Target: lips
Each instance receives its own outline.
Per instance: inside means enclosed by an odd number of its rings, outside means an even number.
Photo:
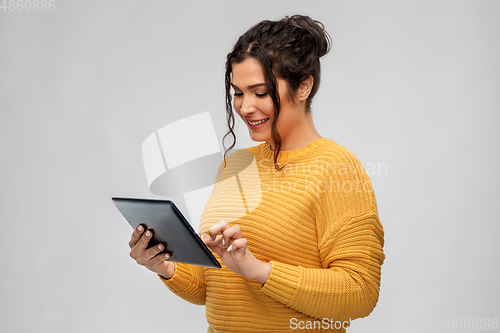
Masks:
[[[247,120],[248,123],[253,126],[259,125],[267,121],[268,120],[270,119],[268,118],[263,118],[265,119],[253,120]]]

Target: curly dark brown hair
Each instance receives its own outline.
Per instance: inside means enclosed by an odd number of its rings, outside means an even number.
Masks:
[[[321,22],[314,20],[307,16],[299,15],[295,15],[276,21],[264,20],[252,27],[239,37],[231,52],[227,55],[225,78],[226,114],[229,131],[223,136],[222,143],[225,149],[224,158],[225,164],[227,152],[236,145],[236,136],[234,132],[235,121],[232,104],[231,85],[231,76],[233,64],[242,62],[248,58],[255,58],[262,67],[268,92],[274,104],[275,116],[272,123],[271,135],[275,144],[274,163],[276,170],[281,170],[277,163],[282,141],[276,125],[280,112],[280,99],[277,87],[277,78],[286,80],[290,98],[293,98],[301,83],[311,75],[313,79],[313,86],[306,103],[306,112],[310,112],[311,102],[319,87],[320,81],[320,58],[328,53],[331,47],[331,39]],[[231,146],[226,148],[224,142],[228,135],[232,136],[233,142]]]

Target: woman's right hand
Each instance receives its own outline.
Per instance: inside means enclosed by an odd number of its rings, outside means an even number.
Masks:
[[[171,256],[167,253],[161,253],[164,249],[164,244],[159,244],[148,249],[147,247],[152,236],[152,232],[149,230],[145,230],[144,225],[140,225],[133,231],[129,245],[131,249],[130,255],[138,264],[143,266],[169,280],[173,276],[175,268],[174,263],[167,261]]]

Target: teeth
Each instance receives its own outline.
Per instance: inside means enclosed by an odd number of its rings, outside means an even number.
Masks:
[[[253,125],[257,125],[262,123],[268,120],[269,118],[265,119],[260,121],[254,122],[249,121],[249,124]]]

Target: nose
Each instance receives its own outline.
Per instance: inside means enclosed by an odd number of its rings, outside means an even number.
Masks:
[[[242,102],[239,112],[240,110],[241,115],[245,117],[250,114],[256,111],[256,109],[252,102],[250,98],[245,98],[244,96]]]

